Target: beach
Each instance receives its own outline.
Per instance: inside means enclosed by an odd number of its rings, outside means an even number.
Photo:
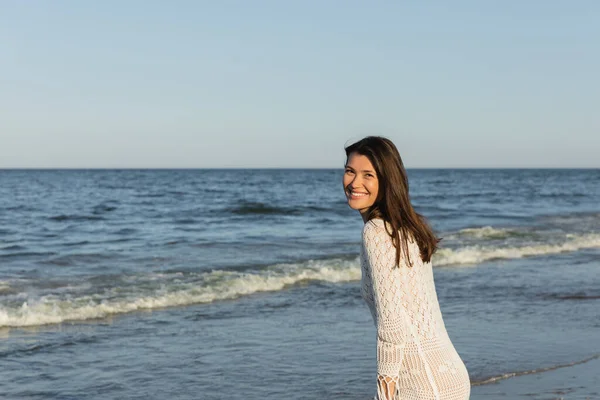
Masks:
[[[0,170],[0,398],[13,399],[331,399],[370,399],[375,391],[375,327],[359,291],[361,217],[345,204],[340,170]],[[599,399],[600,358],[600,170],[556,170],[408,169],[412,201],[443,240],[432,261],[437,292],[448,333],[468,369],[473,384],[471,399]]]
[[[484,399],[583,399],[600,399],[600,362],[599,357],[595,357],[590,360],[573,365],[568,364],[564,367],[533,374],[527,374],[498,381],[498,383],[475,386],[472,390],[472,397]]]

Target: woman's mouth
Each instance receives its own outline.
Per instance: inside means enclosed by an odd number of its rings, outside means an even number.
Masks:
[[[368,196],[368,193],[363,192],[349,191],[348,193],[350,198],[356,199],[360,198],[364,198],[364,197]]]

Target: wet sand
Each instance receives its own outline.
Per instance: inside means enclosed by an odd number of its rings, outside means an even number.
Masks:
[[[471,399],[476,400],[480,399],[491,400],[509,399],[548,400],[562,399],[569,400],[600,400],[600,358],[597,357],[589,361],[572,366],[564,367],[540,373],[522,375],[500,380],[495,383],[486,384],[472,387]]]

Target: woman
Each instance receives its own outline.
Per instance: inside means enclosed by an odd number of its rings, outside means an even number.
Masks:
[[[432,273],[431,256],[436,250],[438,241],[425,219],[414,210],[410,202],[408,180],[400,155],[392,142],[386,138],[370,136],[363,139],[345,148],[347,158],[343,180],[343,184],[349,206],[359,211],[365,223],[362,235],[361,261],[362,275],[361,293],[371,312],[377,329],[377,395],[374,399],[387,400],[464,400],[470,397],[470,382],[467,370],[449,338],[440,311]]]

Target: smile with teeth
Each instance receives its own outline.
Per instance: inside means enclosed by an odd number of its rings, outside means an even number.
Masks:
[[[353,197],[361,197],[369,195],[367,194],[369,193],[361,192],[349,191],[349,194]]]

